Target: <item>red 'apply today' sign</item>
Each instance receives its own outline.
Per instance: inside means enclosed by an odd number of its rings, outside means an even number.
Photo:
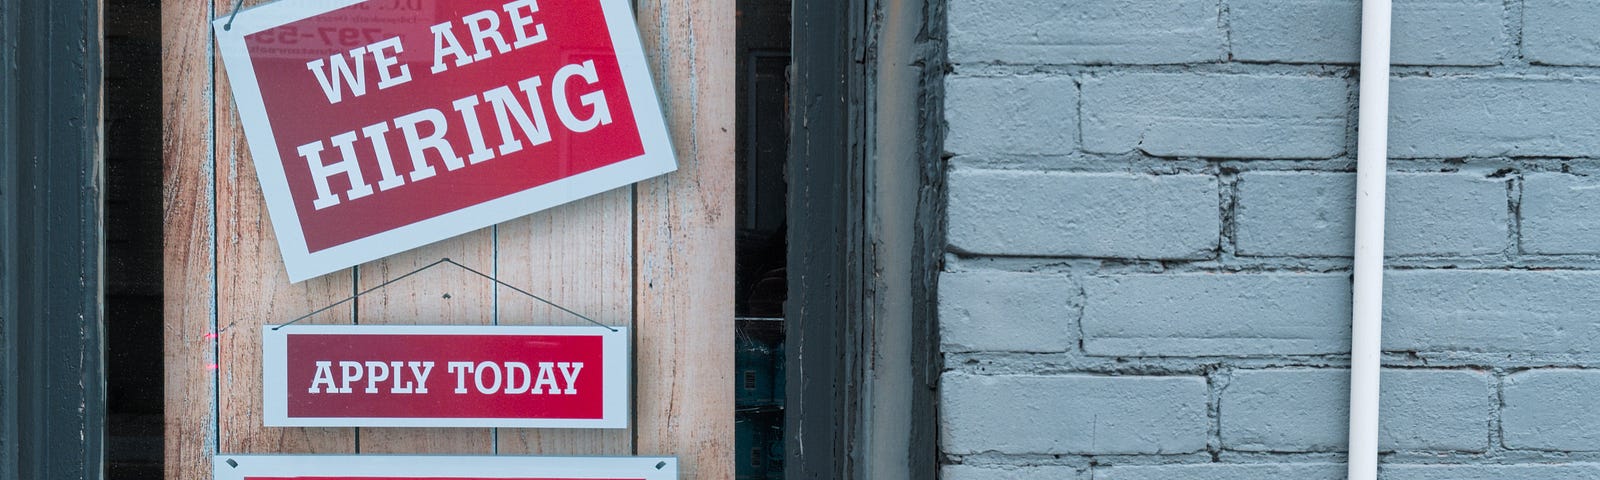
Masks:
[[[279,328],[264,326],[263,349],[264,425],[268,426],[521,427],[579,428],[625,428],[627,424],[628,374],[626,329],[617,327],[291,325]]]
[[[441,240],[665,173],[677,168],[628,0],[285,0],[242,11],[214,22],[218,44],[290,281],[298,281]]]

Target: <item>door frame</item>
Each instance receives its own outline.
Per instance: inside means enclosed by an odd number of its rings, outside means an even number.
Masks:
[[[106,417],[103,311],[103,262],[102,53],[101,6],[97,0],[54,0],[46,2],[7,1],[0,5],[0,157],[0,478],[98,479],[104,476]]]
[[[789,176],[788,300],[786,306],[786,478],[797,479],[937,478],[937,381],[941,369],[936,321],[937,275],[942,263],[944,203],[942,144],[943,138],[944,2],[937,0],[814,0],[794,3]]]

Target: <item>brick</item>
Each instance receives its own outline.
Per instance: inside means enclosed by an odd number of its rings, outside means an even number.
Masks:
[[[939,292],[939,318],[942,352],[994,351],[1035,352],[1062,352],[1077,345],[1077,328],[1078,288],[1070,278],[1064,275],[991,271],[945,273],[941,276]]]
[[[1116,275],[1083,278],[1085,298],[1081,322],[1086,353],[1104,356],[1218,356],[1335,354],[1348,352],[1350,308],[1348,274],[1237,274]],[[1591,352],[1600,342],[1600,324],[1593,323],[1591,312],[1600,311],[1600,296],[1572,293],[1600,291],[1600,271],[1461,270],[1404,270],[1385,272],[1384,347],[1385,351],[1448,352],[1497,352],[1571,355]]]
[[[1199,175],[1148,175],[977,170],[957,169],[950,172],[948,241],[953,248],[974,254],[1165,259],[1192,259],[1212,256],[1217,248],[1221,226],[1218,187],[1215,177]]]
[[[1600,371],[1586,370],[1551,369],[1521,372],[1507,377],[1503,389],[1502,431],[1505,447],[1512,449],[1563,451],[1600,451],[1600,407],[1600,375]]]
[[[1443,352],[1447,351],[1558,354],[1591,354],[1600,343],[1600,325],[1594,321],[1596,311],[1600,311],[1600,296],[1590,293],[1600,291],[1600,271],[1460,270],[1408,270],[1387,272],[1385,278],[1384,321],[1384,350],[1389,351]]]
[[[1476,174],[1393,173],[1388,176],[1385,247],[1387,255],[1417,255],[1454,256],[1498,254],[1509,249],[1510,215],[1507,178],[1489,178]],[[1349,199],[1353,219],[1354,179],[1352,175]],[[1346,238],[1353,242],[1354,233],[1352,228]]]
[[[1100,467],[1095,469],[1094,478],[1098,480],[1280,480],[1284,479],[1307,480],[1340,480],[1345,478],[1346,468],[1343,464],[1318,463],[1298,464],[1229,464],[1212,463],[1208,464],[1184,464]]]
[[[1268,0],[1230,0],[1228,4],[1233,57],[1237,60],[1256,62],[1317,63],[1355,64],[1359,62],[1361,11],[1360,0],[1308,0],[1291,2]],[[1500,0],[1402,0],[1393,3],[1391,61],[1399,65],[1497,65],[1506,40],[1504,24],[1505,7]]]
[[[1059,480],[1088,479],[1088,475],[1070,466],[1026,466],[1016,467],[949,465],[943,468],[941,478],[945,480]]]
[[[949,6],[950,59],[953,63],[990,62],[1029,64],[1171,64],[1224,61],[1226,35],[1219,22],[1219,3],[1212,0],[1078,0],[1067,2],[1048,0],[955,0]]]
[[[1497,465],[1493,464],[1441,465],[1420,465],[1388,464],[1381,467],[1379,478],[1383,480],[1525,480],[1536,479],[1587,480],[1600,480],[1600,464],[1586,463],[1563,464]]]
[[[1196,452],[1206,447],[1209,421],[1207,417],[1208,387],[1203,377],[1108,377],[1077,375],[1051,376],[977,376],[948,372],[940,383],[943,451],[952,454],[995,452],[1010,454],[1170,454]]]
[[[1432,256],[1465,256],[1503,253],[1508,248],[1509,214],[1506,180],[1470,174],[1393,173],[1389,174],[1384,253],[1389,256],[1425,255]],[[1353,247],[1355,178],[1353,174],[1305,172],[1265,172],[1240,175],[1236,229],[1237,254],[1254,256],[1352,256]]]
[[[1078,102],[1078,87],[1071,77],[1033,75],[1002,77],[951,77],[946,80],[945,110],[948,127],[945,150],[953,154],[1066,155],[1077,148]]]
[[[1238,371],[1222,392],[1220,408],[1221,439],[1224,447],[1232,450],[1278,452],[1325,452],[1346,450],[1348,433],[1349,369],[1276,369]],[[1407,370],[1385,369],[1381,375],[1380,450],[1422,450],[1480,452],[1487,451],[1491,406],[1489,375],[1480,372],[1449,370]]]
[[[1237,356],[1291,354],[1329,354],[1349,352],[1350,287],[1347,274],[1287,274],[1193,274],[1096,276],[1083,279],[1085,299],[1082,327],[1087,354],[1106,356]]]
[[[1347,80],[1336,78],[1280,75],[1272,76],[1221,74],[1111,74],[1087,79],[1082,84],[1082,132],[1084,149],[1094,153],[1117,154],[1138,151],[1161,157],[1262,158],[1331,158],[1345,152],[1348,90]]]
[[[1352,256],[1353,240],[1355,175],[1338,173],[1315,173],[1253,172],[1240,175],[1237,184],[1237,203],[1235,227],[1236,253],[1247,256]],[[1395,242],[1386,235],[1386,252]]]
[[[1575,157],[1600,155],[1600,81],[1592,79],[1474,77],[1398,77],[1391,81],[1390,137],[1389,153],[1392,158],[1449,158],[1498,156]]]
[[[1600,179],[1553,173],[1529,173],[1523,181],[1521,208],[1521,247],[1523,252],[1538,254],[1600,254]]]
[[[1525,59],[1536,64],[1585,66],[1600,66],[1600,31],[1594,27],[1600,23],[1600,4],[1591,0],[1526,0],[1522,14],[1522,52]]]

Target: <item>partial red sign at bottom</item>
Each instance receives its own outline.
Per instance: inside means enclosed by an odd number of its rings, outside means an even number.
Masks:
[[[218,480],[570,480],[673,480],[677,478],[677,459],[673,457],[567,457],[489,456],[381,455],[216,455],[214,459],[214,478]]]

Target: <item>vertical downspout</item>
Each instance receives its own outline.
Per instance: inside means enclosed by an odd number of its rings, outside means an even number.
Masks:
[[[1358,125],[1357,188],[1353,291],[1352,356],[1348,467],[1348,480],[1373,480],[1377,479],[1382,298],[1387,152],[1388,102],[1390,55],[1391,0],[1363,0]]]

